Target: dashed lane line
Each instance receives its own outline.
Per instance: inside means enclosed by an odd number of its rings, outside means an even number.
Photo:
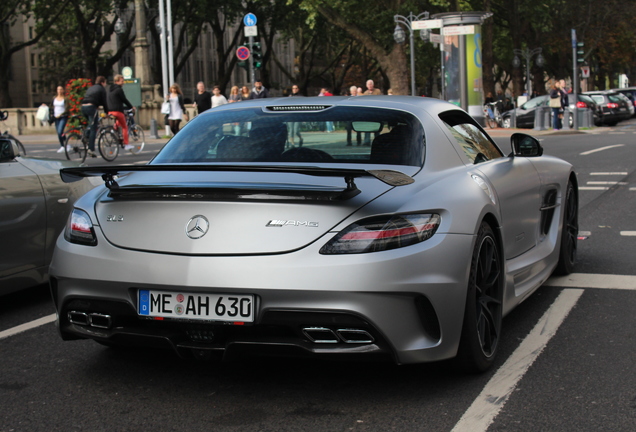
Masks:
[[[9,337],[23,332],[55,321],[56,318],[56,314],[52,314],[35,320],[0,332],[0,340],[4,339]]]
[[[624,144],[617,144],[615,145],[607,146],[584,152],[580,153],[580,155],[587,155],[602,151],[610,149],[624,146]]]
[[[591,274],[579,273],[573,273],[566,276],[552,277],[543,285],[547,286],[562,287],[590,288],[605,289],[636,290],[636,276],[632,275]]]
[[[584,291],[580,289],[564,289],[528,335],[489,381],[482,391],[452,430],[452,432],[485,432],[492,423],[516,387],[518,383],[547,345],[567,316],[574,307]]]

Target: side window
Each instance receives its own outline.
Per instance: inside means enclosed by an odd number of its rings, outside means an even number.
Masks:
[[[478,126],[473,123],[472,119],[464,113],[459,114],[453,113],[451,116],[444,112],[440,117],[444,122],[459,145],[468,161],[475,164],[502,157],[503,155],[496,145],[492,142]]]

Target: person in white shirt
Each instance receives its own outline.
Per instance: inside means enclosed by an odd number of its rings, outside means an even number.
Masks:
[[[212,105],[212,109],[213,108],[229,103],[228,102],[225,96],[221,94],[221,91],[219,86],[218,85],[213,87]]]

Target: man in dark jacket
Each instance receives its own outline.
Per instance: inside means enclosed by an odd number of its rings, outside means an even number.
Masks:
[[[86,92],[82,102],[81,112],[87,120],[89,129],[89,150],[88,154],[92,157],[96,157],[95,150],[95,142],[98,119],[97,115],[99,107],[102,106],[105,112],[108,112],[106,88],[106,78],[102,76],[98,76],[96,79],[95,84],[89,88]]]
[[[270,97],[269,96],[268,90],[264,87],[263,86],[261,81],[259,80],[260,81],[255,81],[255,85],[250,95],[250,99],[266,98]]]
[[[134,147],[128,144],[129,140],[128,130],[124,112],[125,109],[132,109],[133,107],[126,97],[123,90],[124,79],[122,75],[120,74],[114,76],[114,83],[110,86],[107,97],[107,102],[109,110],[109,114],[115,116],[117,126],[121,127],[123,139],[124,147],[125,150],[132,150]]]

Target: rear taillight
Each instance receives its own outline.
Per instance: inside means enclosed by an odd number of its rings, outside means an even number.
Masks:
[[[577,101],[576,107],[579,108],[585,108],[587,107],[585,103],[581,101],[579,101],[578,103]]]
[[[73,243],[91,246],[97,245],[97,238],[96,238],[92,222],[89,216],[84,210],[74,209],[69,217],[66,228],[64,233],[64,237],[68,242]]]
[[[347,227],[321,248],[320,253],[325,255],[336,254],[354,254],[385,251],[408,246],[424,241],[432,237],[441,223],[441,219],[438,214],[430,213],[428,214],[407,214],[377,217],[361,220]]]
[[[616,109],[620,106],[617,103],[611,102],[607,104],[607,107],[610,109]]]

